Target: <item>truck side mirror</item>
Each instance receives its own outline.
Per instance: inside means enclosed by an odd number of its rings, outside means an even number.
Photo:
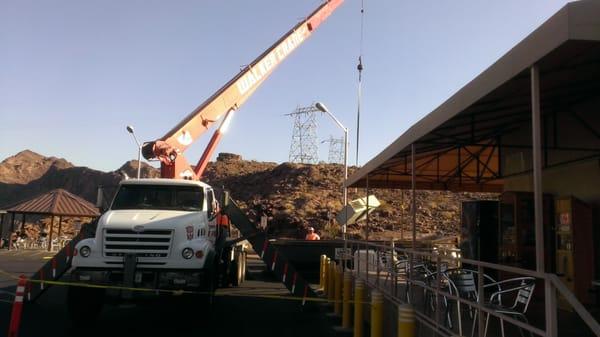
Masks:
[[[99,208],[99,209],[103,209],[104,203],[104,195],[103,186],[99,185],[97,191],[97,195],[96,202],[95,206]]]

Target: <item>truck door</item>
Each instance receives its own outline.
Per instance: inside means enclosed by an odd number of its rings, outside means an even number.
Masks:
[[[208,237],[210,241],[214,244],[217,236],[217,229],[216,216],[218,211],[217,206],[216,200],[214,194],[214,190],[207,188],[206,191],[206,198],[205,198],[207,206],[207,210],[206,214],[207,216],[208,230]]]

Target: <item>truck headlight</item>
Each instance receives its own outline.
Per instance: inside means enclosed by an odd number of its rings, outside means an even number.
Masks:
[[[182,254],[183,258],[187,259],[191,259],[194,255],[194,251],[190,248],[185,248],[182,250]]]
[[[88,246],[82,246],[79,250],[80,255],[83,257],[88,257],[91,253],[91,248]]]

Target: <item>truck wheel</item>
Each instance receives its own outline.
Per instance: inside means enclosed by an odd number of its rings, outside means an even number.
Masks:
[[[231,278],[230,278],[232,286],[239,286],[243,283],[245,276],[244,277],[245,271],[245,252],[240,251],[237,252],[235,260],[231,263],[230,274]]]
[[[240,252],[238,255],[237,268],[236,272],[237,286],[240,286],[243,282],[243,269],[244,265],[243,258],[243,252]]]
[[[68,310],[73,326],[78,327],[88,326],[95,321],[97,317],[100,313],[104,304],[104,300],[105,290],[103,289],[72,286],[68,288],[67,301]]]
[[[246,278],[246,272],[247,258],[247,254],[246,252],[242,252],[242,258],[241,277],[241,283],[245,282]]]
[[[205,272],[204,277],[200,291],[205,294],[200,296],[204,299],[202,302],[207,301],[208,307],[212,307],[213,302],[214,298],[214,292],[217,287],[218,279],[218,264],[215,257],[215,254],[211,252],[207,257],[205,268]]]
[[[217,265],[218,267],[218,262],[216,261],[215,254],[211,251],[206,258],[206,263],[204,267],[205,271],[204,277],[202,281],[201,291],[206,292],[213,292],[218,282],[218,276],[217,272],[218,270]]]
[[[236,287],[240,285],[240,270],[241,270],[240,266],[240,262],[239,260],[235,260],[231,262],[230,267],[230,272],[229,274],[230,278],[230,282],[232,286]]]

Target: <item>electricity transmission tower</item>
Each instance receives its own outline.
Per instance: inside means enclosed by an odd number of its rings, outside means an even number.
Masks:
[[[314,164],[318,163],[318,141],[316,132],[317,128],[316,114],[319,110],[313,106],[306,107],[299,107],[293,112],[285,115],[287,116],[291,116],[294,120],[291,145],[289,155],[289,161],[293,163],[301,163]]]
[[[339,138],[335,138],[330,135],[330,138],[321,142],[324,143],[329,143],[329,147],[328,160],[329,163],[338,164],[344,164],[344,137]]]

